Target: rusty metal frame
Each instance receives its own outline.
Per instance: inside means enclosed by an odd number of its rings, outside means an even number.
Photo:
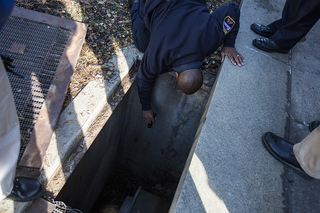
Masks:
[[[14,16],[31,20],[67,29],[71,31],[71,34],[68,41],[51,84],[50,88],[47,94],[46,99],[42,107],[27,146],[21,159],[18,166],[41,169],[45,158],[46,151],[49,145],[61,110],[71,77],[75,68],[85,37],[87,28],[85,24],[66,19],[21,8],[15,7],[11,15]]]

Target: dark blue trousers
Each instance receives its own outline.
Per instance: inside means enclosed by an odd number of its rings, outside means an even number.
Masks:
[[[274,33],[271,38],[276,44],[282,48],[286,49],[290,49],[294,47],[309,31],[320,18],[320,0],[287,0],[282,12],[282,18],[268,25]]]

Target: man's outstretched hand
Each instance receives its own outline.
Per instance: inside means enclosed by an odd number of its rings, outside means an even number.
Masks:
[[[142,111],[143,113],[143,118],[145,123],[148,124],[152,124],[152,125],[154,124],[156,119],[155,120],[154,113],[152,110],[147,110],[149,111]]]
[[[231,47],[223,47],[221,51],[221,62],[223,62],[225,58],[226,54],[228,56],[230,60],[233,65],[243,66],[244,58],[236,49],[237,48]]]

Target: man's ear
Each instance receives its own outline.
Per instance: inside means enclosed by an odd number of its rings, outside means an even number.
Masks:
[[[175,72],[176,79],[178,82],[179,77],[179,73],[177,72]]]

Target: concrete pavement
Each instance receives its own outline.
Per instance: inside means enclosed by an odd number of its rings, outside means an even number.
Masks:
[[[197,132],[198,142],[193,146],[170,212],[186,213],[215,212],[245,213],[266,212],[276,213],[283,212],[293,213],[304,212],[320,212],[320,180],[311,181],[305,180],[273,158],[264,148],[261,141],[261,137],[264,132],[270,131],[289,140],[294,143],[300,142],[308,133],[308,123],[314,120],[320,120],[320,42],[318,38],[320,31],[320,22],[311,30],[304,41],[297,44],[289,54],[267,53],[254,48],[251,41],[258,36],[250,30],[251,23],[256,22],[267,24],[281,17],[281,13],[285,0],[243,0],[241,10],[241,25],[236,44],[237,49],[246,59],[245,66],[241,67],[233,66],[228,59],[222,66],[208,102],[207,111],[202,120],[202,124]],[[87,114],[97,115],[96,110],[101,110],[96,105],[94,97],[106,101],[115,86],[128,71],[136,58],[142,55],[134,52],[133,56],[123,56],[125,63],[120,63],[119,57],[114,63],[120,70],[126,70],[107,86],[95,86],[97,82],[92,82],[81,94],[86,94],[85,99],[88,105],[74,103],[60,115],[60,119],[55,134],[63,136],[67,142],[72,142],[83,136],[92,120]],[[63,142],[59,144],[55,142],[49,148],[47,159],[43,172],[49,186],[55,186],[54,182],[50,180],[61,166],[61,161],[70,151],[66,148],[74,146]],[[8,202],[1,203],[1,208],[10,209],[6,212],[23,212],[27,204]],[[70,129],[62,127],[67,121],[69,127],[72,122],[76,122],[74,134],[70,134]],[[95,97],[91,95],[89,86],[93,86],[95,90]],[[69,134],[58,132],[65,131]]]
[[[203,125],[198,131],[198,142],[192,149],[170,211],[178,213],[193,212],[228,212],[232,213],[263,212],[320,212],[320,180],[311,181],[305,180],[273,158],[264,148],[261,141],[261,137],[265,132],[270,131],[295,143],[299,142],[309,133],[307,124],[314,120],[320,120],[320,41],[318,37],[320,30],[320,21],[316,24],[306,37],[291,50],[289,54],[267,53],[259,50],[252,45],[252,39],[262,36],[257,35],[250,30],[250,25],[255,22],[267,24],[281,17],[282,9],[286,0],[243,0],[241,8],[240,29],[236,43],[236,48],[245,58],[245,66],[241,67],[233,66],[228,59],[222,66],[209,102]]]

